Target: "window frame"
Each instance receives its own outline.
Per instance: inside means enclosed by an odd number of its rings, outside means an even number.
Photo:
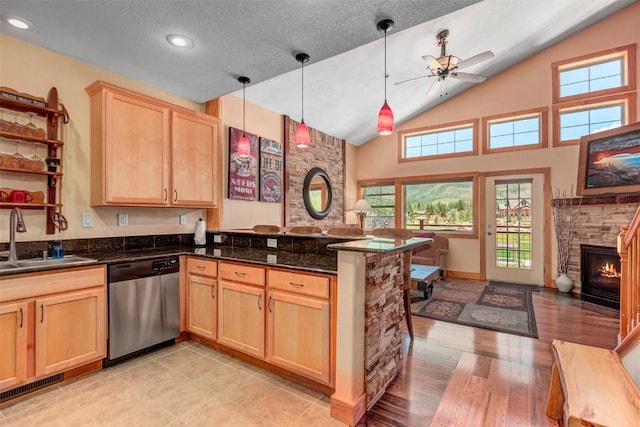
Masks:
[[[552,106],[553,114],[553,147],[576,145],[580,143],[580,138],[562,141],[560,139],[560,116],[562,112],[581,110],[586,110],[609,105],[623,104],[623,114],[621,126],[629,125],[631,118],[636,118],[636,92],[628,93],[578,101],[556,105]],[[588,134],[582,136],[592,135],[594,134]]]
[[[597,52],[552,63],[552,100],[553,104],[568,102],[584,99],[598,97],[636,90],[636,43],[632,44]],[[560,94],[560,72],[571,69],[580,68],[617,58],[621,58],[623,63],[623,85],[617,87],[561,97]]]
[[[466,120],[442,124],[398,131],[398,163],[450,158],[478,155],[479,127],[479,118]],[[465,128],[471,127],[472,131],[472,150],[464,152],[433,155],[407,158],[405,155],[405,138],[413,136]]]
[[[430,183],[463,181],[470,180],[473,188],[472,201],[473,210],[472,215],[472,230],[468,232],[437,231],[438,233],[446,237],[460,239],[478,239],[479,233],[479,210],[480,174],[476,172],[466,173],[462,173],[427,175],[404,177],[398,177],[390,179],[368,180],[357,181],[359,199],[363,197],[363,187],[367,186],[384,185],[389,185],[393,184],[395,188],[395,222],[394,227],[398,228],[402,228],[404,219],[406,202],[403,198],[403,184],[409,184]],[[421,232],[419,229],[414,232]]]
[[[483,140],[482,153],[488,154],[544,148],[548,147],[549,111],[548,107],[535,108],[485,117],[482,118],[482,136]],[[490,125],[496,123],[515,121],[522,119],[535,117],[536,115],[539,119],[539,133],[540,139],[537,144],[532,144],[508,147],[490,148]]]

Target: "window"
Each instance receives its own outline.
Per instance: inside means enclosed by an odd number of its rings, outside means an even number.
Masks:
[[[483,139],[484,143],[483,152],[488,153],[547,147],[548,143],[547,138],[548,130],[548,108],[539,108],[515,113],[511,113],[483,118]]]
[[[458,232],[469,233],[473,231],[474,187],[473,178],[466,178],[453,181],[438,181],[403,183],[402,186],[404,206],[403,227],[413,229],[422,229],[432,231]]]
[[[554,141],[559,145],[579,143],[580,137],[619,127],[629,123],[629,117],[636,117],[636,106],[635,93],[629,94],[602,98],[598,98],[592,102],[581,101],[554,106]]]
[[[495,187],[496,197],[496,217],[494,221],[495,225],[496,245],[496,266],[505,268],[532,269],[532,254],[531,249],[532,229],[531,225],[532,211],[532,180],[515,181],[496,181]]]
[[[635,57],[636,45],[634,44],[553,63],[552,67],[553,87],[553,102],[556,103],[583,99],[635,90]]]
[[[460,122],[432,127],[403,131],[399,133],[400,143],[400,161],[405,160],[411,160],[440,157],[451,157],[459,155],[468,155],[477,154],[477,132],[478,120]]]
[[[385,227],[395,227],[395,185],[392,183],[382,183],[384,184],[366,185],[362,186],[363,199],[365,198],[373,210],[365,217],[364,229],[371,229]]]

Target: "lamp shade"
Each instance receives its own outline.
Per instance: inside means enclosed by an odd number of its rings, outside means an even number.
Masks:
[[[381,135],[389,135],[393,132],[394,126],[394,118],[393,113],[391,109],[385,99],[385,101],[379,112],[378,119],[378,133]]]
[[[372,209],[370,205],[367,201],[366,199],[359,199],[355,204],[352,209],[352,211],[361,212],[372,211]]]
[[[243,133],[241,137],[238,142],[237,151],[238,156],[242,158],[249,158],[251,149],[249,140],[244,133]]]
[[[295,135],[295,139],[296,147],[301,148],[307,148],[310,143],[310,137],[309,130],[307,126],[303,119],[297,128]]]

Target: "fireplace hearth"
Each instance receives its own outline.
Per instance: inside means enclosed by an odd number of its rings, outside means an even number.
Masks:
[[[615,247],[607,247],[587,245],[580,245],[581,255],[582,299],[602,305],[614,308],[619,309],[620,299],[620,271],[621,269],[620,258]]]

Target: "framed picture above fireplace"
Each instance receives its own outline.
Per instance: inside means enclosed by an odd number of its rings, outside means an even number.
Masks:
[[[607,131],[605,131],[581,137],[578,172],[577,195],[583,196],[631,193],[640,191],[640,122]]]

